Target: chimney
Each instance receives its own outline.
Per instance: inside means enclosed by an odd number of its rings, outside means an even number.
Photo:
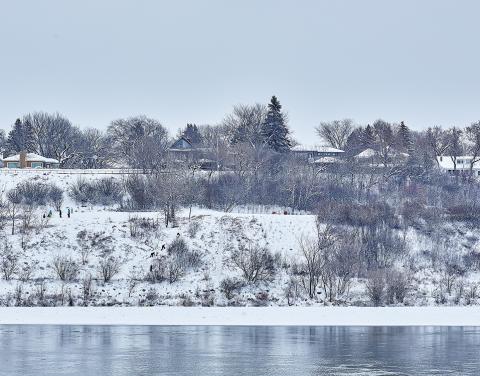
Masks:
[[[21,151],[20,154],[20,168],[25,168],[27,167],[27,163],[26,158],[27,154],[26,151]]]

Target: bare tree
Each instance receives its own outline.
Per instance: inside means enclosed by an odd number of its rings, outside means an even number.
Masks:
[[[262,146],[264,142],[261,129],[267,113],[267,109],[265,105],[259,104],[258,103],[253,105],[235,105],[232,114],[227,115],[223,121],[223,125],[228,131],[230,138],[231,144],[246,143],[250,148],[255,149]]]
[[[114,154],[118,159],[132,167],[146,170],[157,170],[161,169],[166,157],[166,151],[169,145],[168,133],[165,127],[158,121],[142,115],[125,119],[114,120],[108,128],[108,134],[112,150]]]
[[[321,122],[319,126],[316,129],[317,134],[326,142],[333,147],[341,150],[345,150],[346,144],[348,139],[354,128],[353,121],[350,119],[345,119],[341,120],[336,120],[329,122]]]
[[[447,150],[450,158],[454,166],[454,171],[457,170],[457,158],[463,154],[463,146],[461,138],[462,134],[462,130],[452,126],[452,128],[448,130],[447,137],[449,146]]]
[[[10,190],[7,194],[8,204],[8,213],[10,220],[11,218],[12,225],[12,229],[11,234],[14,235],[15,233],[15,220],[18,214],[19,209],[22,202],[22,196],[19,190],[15,188],[15,189]]]
[[[437,157],[445,155],[448,150],[450,146],[450,141],[446,133],[440,126],[436,126],[432,128],[428,128],[426,135],[426,140],[430,150],[431,150],[432,155],[431,157],[439,164]]]
[[[480,121],[476,121],[478,122],[473,123],[468,127],[466,128],[465,132],[465,136],[468,143],[467,149],[469,153],[472,157],[470,161],[470,172],[472,175],[474,164],[480,161]]]

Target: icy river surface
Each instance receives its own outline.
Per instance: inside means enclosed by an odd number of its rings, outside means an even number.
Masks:
[[[480,375],[480,328],[462,327],[282,327],[174,326],[170,327],[154,326],[75,326],[1,325],[0,330],[0,375],[36,376],[41,375],[218,375],[226,376],[249,375]]]

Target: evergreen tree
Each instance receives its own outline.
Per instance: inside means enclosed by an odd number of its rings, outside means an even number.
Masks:
[[[186,126],[185,130],[183,132],[182,136],[188,140],[193,145],[200,145],[202,141],[202,137],[200,132],[196,124],[192,124],[188,123]]]
[[[284,114],[281,112],[282,107],[276,96],[272,96],[271,101],[268,105],[268,111],[264,122],[262,125],[262,134],[264,138],[264,142],[272,149],[277,152],[285,152],[289,150],[291,146],[291,141],[289,135],[290,132],[287,126]]]
[[[410,130],[405,124],[402,120],[401,122],[397,133],[397,144],[400,151],[409,153],[412,151],[413,143],[412,136]]]
[[[374,149],[376,137],[375,139],[375,133],[373,127],[369,124],[368,124],[363,131],[362,138],[361,136],[362,145],[365,149],[370,148]]]
[[[32,128],[30,122],[23,122],[19,119],[17,119],[8,135],[7,144],[7,148],[10,153],[23,151],[34,152],[35,150],[33,139]]]

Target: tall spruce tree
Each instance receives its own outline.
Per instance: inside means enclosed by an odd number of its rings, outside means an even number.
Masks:
[[[290,132],[287,126],[285,117],[281,110],[282,107],[276,96],[272,96],[270,103],[268,105],[268,111],[264,122],[262,125],[262,135],[263,135],[265,144],[269,146],[273,150],[277,152],[287,152],[291,147]]]
[[[196,146],[200,145],[202,141],[202,137],[197,125],[195,124],[187,123],[185,130],[183,132],[183,136],[191,142],[191,144]]]
[[[409,153],[412,151],[413,143],[412,136],[410,130],[405,124],[402,120],[401,122],[397,133],[397,144],[400,150],[400,151]]]
[[[35,151],[31,124],[20,119],[17,119],[8,135],[7,144],[7,148],[10,153],[25,151],[31,152]]]
[[[361,137],[362,145],[365,149],[370,148],[374,148],[376,139],[373,127],[369,124],[368,124],[363,131],[363,133]]]

